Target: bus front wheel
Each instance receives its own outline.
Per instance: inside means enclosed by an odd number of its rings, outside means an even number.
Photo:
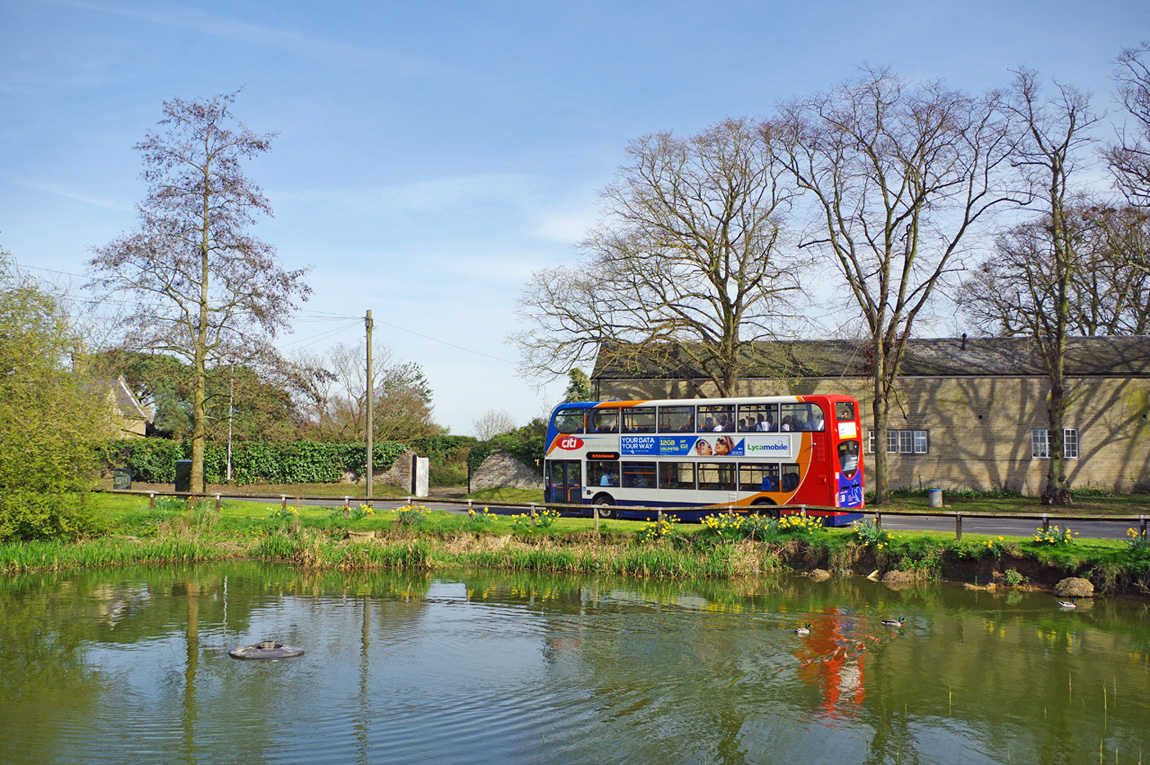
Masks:
[[[603,493],[595,496],[592,501],[593,506],[599,506],[599,516],[602,518],[612,518],[615,514],[612,508],[615,504],[613,497],[607,493]]]

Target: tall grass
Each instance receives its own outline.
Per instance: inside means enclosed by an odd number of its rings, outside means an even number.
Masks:
[[[212,561],[231,557],[234,553],[215,544],[195,539],[168,538],[144,540],[102,538],[79,544],[57,541],[25,542],[0,545],[0,574],[17,574],[47,572],[81,568],[115,566],[138,563],[184,563]]]

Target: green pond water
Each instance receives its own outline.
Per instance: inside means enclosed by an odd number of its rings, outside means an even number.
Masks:
[[[310,573],[248,562],[209,566],[119,569],[0,579],[0,763],[547,762],[1060,763],[1150,763],[1150,601],[1102,598],[1063,611],[1048,592],[969,592],[954,584],[929,584],[896,591],[860,578],[820,582],[794,577],[738,583],[662,582],[481,573],[423,575]],[[304,648],[304,656],[272,662],[234,660],[228,651],[266,638]],[[901,630],[882,625],[883,618],[906,617]],[[794,627],[810,622],[810,635],[796,636]]]

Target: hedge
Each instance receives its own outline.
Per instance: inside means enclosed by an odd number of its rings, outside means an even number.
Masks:
[[[366,444],[334,444],[301,441],[297,442],[243,442],[232,445],[232,478],[236,484],[268,483],[337,483],[347,473],[362,474],[366,456]],[[191,458],[191,442],[151,438],[115,441],[104,448],[104,458],[109,467],[126,467],[131,468],[134,479],[146,483],[174,483],[176,461]],[[226,478],[227,445],[208,443],[205,447],[204,465],[206,482],[222,483]],[[373,444],[373,468],[377,471],[388,470],[409,447],[396,441]]]

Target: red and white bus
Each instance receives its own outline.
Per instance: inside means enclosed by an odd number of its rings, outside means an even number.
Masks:
[[[648,511],[626,511],[626,507],[711,508],[675,512],[681,520],[695,520],[730,507],[735,511],[777,515],[795,511],[787,506],[804,505],[808,515],[822,517],[825,525],[842,525],[861,519],[864,505],[860,410],[856,400],[842,395],[587,402],[560,404],[551,414],[546,445],[546,502],[599,505],[601,516],[649,517]]]

